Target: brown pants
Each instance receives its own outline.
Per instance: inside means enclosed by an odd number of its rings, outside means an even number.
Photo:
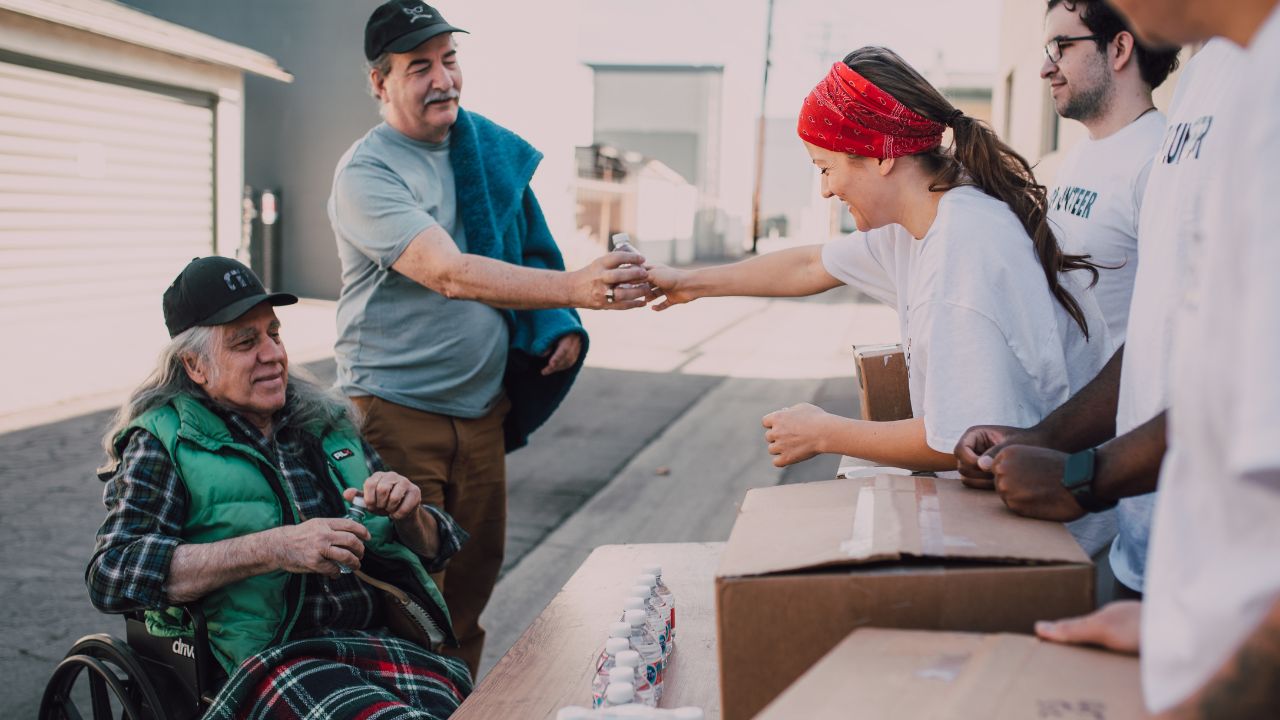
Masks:
[[[442,651],[466,661],[474,677],[478,671],[485,635],[478,620],[491,596],[503,562],[507,505],[503,422],[510,405],[504,396],[489,414],[477,419],[465,419],[419,411],[374,397],[352,397],[364,415],[363,434],[390,469],[407,477],[421,489],[423,502],[444,509],[471,537],[442,573],[433,576],[443,593],[461,648],[447,648]]]

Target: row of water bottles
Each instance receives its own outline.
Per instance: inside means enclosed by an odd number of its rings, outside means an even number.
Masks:
[[[704,720],[704,711],[696,707],[685,707],[670,709],[660,709],[635,704],[613,707],[589,708],[574,706],[563,708],[556,714],[556,720]]]
[[[662,697],[665,678],[675,644],[675,602],[673,594],[663,581],[660,566],[646,566],[623,601],[621,620],[611,625],[605,645],[596,660],[592,686],[593,708],[620,708],[626,706],[656,708]]]

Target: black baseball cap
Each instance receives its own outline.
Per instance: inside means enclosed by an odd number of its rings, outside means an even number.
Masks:
[[[390,0],[377,8],[366,23],[364,47],[366,59],[372,61],[386,52],[397,53],[408,52],[428,40],[442,33],[467,32],[448,23],[435,8],[417,0]]]
[[[268,293],[259,279],[252,270],[235,259],[218,256],[193,258],[163,294],[163,315],[171,338],[195,326],[215,326],[235,320],[262,302],[268,302],[274,306],[290,305],[299,301],[295,295],[287,293]]]

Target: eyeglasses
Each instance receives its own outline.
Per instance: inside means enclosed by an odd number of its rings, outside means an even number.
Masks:
[[[1049,61],[1056,64],[1062,60],[1062,48],[1078,41],[1091,40],[1101,40],[1104,36],[1097,34],[1090,35],[1069,37],[1056,37],[1051,39],[1045,44],[1044,49],[1045,54]]]

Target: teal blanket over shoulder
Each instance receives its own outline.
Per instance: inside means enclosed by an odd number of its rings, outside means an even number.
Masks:
[[[475,113],[460,110],[451,132],[450,159],[454,172],[459,216],[466,231],[468,252],[531,268],[564,270],[564,262],[529,183],[543,155],[516,134]],[[511,335],[504,385],[512,406],[505,425],[506,450],[510,452],[526,444],[529,435],[549,418],[568,392],[581,369],[588,347],[588,337],[577,312],[571,308],[515,311],[503,310]],[[582,336],[582,351],[574,368],[544,377],[540,373],[546,363],[546,355],[563,335],[576,332]]]

